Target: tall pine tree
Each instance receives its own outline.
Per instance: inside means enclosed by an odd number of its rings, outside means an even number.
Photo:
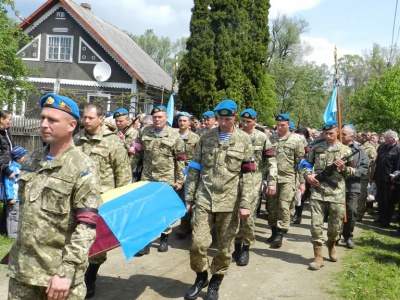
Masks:
[[[180,96],[184,104],[184,108],[199,115],[206,110],[211,109],[221,100],[227,98],[235,100],[238,104],[240,109],[253,108],[258,111],[262,121],[269,124],[273,123],[274,95],[272,88],[272,81],[267,74],[266,63],[269,34],[268,27],[268,18],[269,0],[211,0],[205,1],[197,0],[192,11],[191,28],[191,35],[187,44],[188,53],[181,68]],[[214,85],[207,91],[200,91],[205,82],[209,85]],[[209,40],[200,40],[201,36],[209,38]],[[205,62],[211,67],[203,69]],[[208,57],[205,61],[195,59]],[[207,97],[203,97],[204,93],[207,93]],[[203,72],[198,72],[200,67]]]

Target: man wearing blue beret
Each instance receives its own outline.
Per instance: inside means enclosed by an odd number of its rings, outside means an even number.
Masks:
[[[307,181],[311,186],[310,207],[311,205],[311,241],[313,245],[314,253],[314,259],[308,267],[312,270],[319,270],[324,264],[322,253],[322,246],[325,242],[323,233],[325,209],[329,209],[329,213],[327,235],[328,239],[326,243],[328,247],[329,255],[331,261],[336,263],[337,259],[335,244],[341,230],[344,213],[345,191],[345,178],[354,176],[355,172],[353,158],[351,157],[344,161],[341,158],[348,156],[352,153],[350,148],[342,144],[337,138],[339,134],[338,129],[338,124],[335,120],[324,123],[322,129],[325,141],[320,143],[315,144],[311,150],[307,155],[307,161],[314,167],[308,168],[303,168],[301,171]],[[333,172],[332,179],[338,183],[338,187],[334,188],[325,181],[321,182],[316,179],[316,175],[322,172],[325,167],[333,164],[337,165],[337,169]]]
[[[88,262],[88,254],[96,233],[97,211],[102,201],[100,196],[98,171],[93,161],[86,155],[75,147],[72,136],[79,119],[79,112],[77,104],[71,99],[54,94],[47,94],[41,99],[40,104],[42,108],[40,128],[42,139],[48,145],[41,149],[33,151],[22,164],[19,176],[19,195],[23,208],[20,213],[18,236],[10,251],[9,264],[9,286],[8,299],[38,299],[38,297],[49,299],[64,299],[69,298],[84,299],[86,294],[84,275]]]
[[[237,116],[237,104],[232,100],[227,99],[218,104],[214,110],[217,114],[219,126],[203,134],[198,143],[192,160],[189,164],[186,186],[185,185],[187,211],[194,209],[192,223],[193,229],[190,247],[190,264],[192,269],[197,275],[194,285],[189,288],[185,295],[185,299],[196,299],[202,288],[208,286],[206,299],[218,299],[218,290],[231,262],[231,246],[238,228],[239,219],[245,219],[249,217],[253,208],[254,192],[253,174],[255,170],[253,155],[253,149],[249,135],[235,127],[234,123]],[[208,269],[209,265],[207,251],[212,241],[211,231],[215,228],[218,248],[210,269],[212,276],[208,285]]]
[[[276,190],[277,170],[276,158],[271,143],[265,134],[260,131],[255,129],[257,122],[257,112],[252,109],[245,109],[240,113],[242,130],[250,136],[254,152],[254,160],[256,169],[253,175],[254,186],[253,191],[253,203],[252,212],[249,218],[240,221],[239,231],[235,238],[235,242],[234,244],[235,250],[232,255],[238,266],[246,266],[249,261],[249,248],[255,241],[255,237],[254,233],[256,213],[257,207],[258,207],[259,193],[262,187],[262,181],[265,180],[267,182],[266,193],[271,196],[275,194]]]
[[[270,138],[271,144],[276,156],[278,172],[277,191],[275,195],[268,198],[267,202],[268,212],[268,222],[271,227],[272,234],[266,241],[271,242],[274,248],[279,248],[282,246],[283,236],[289,229],[291,216],[290,209],[294,199],[294,193],[296,189],[300,189],[303,195],[305,188],[305,182],[298,172],[298,165],[305,155],[305,147],[298,135],[289,131],[290,121],[290,115],[281,113],[275,118],[277,131]]]
[[[214,111],[206,111],[202,116],[204,127],[196,132],[200,137],[205,133],[209,131],[214,128],[214,124],[216,123],[215,115]]]
[[[133,156],[133,161],[132,166],[136,166],[140,158],[143,158],[143,168],[141,180],[163,182],[172,186],[177,193],[182,189],[184,177],[183,172],[185,168],[185,146],[183,141],[180,137],[178,131],[168,126],[167,121],[167,107],[160,105],[153,108],[151,112],[153,124],[145,127],[140,131],[136,139],[135,146],[136,150]],[[158,248],[158,252],[167,252],[169,235],[172,231],[172,227],[167,227],[161,235],[160,240],[160,244]],[[149,254],[149,247],[147,247],[139,254]]]

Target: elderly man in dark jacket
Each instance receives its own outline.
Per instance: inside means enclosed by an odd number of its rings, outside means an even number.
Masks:
[[[361,178],[367,174],[369,165],[369,160],[368,156],[362,147],[355,141],[356,133],[354,126],[346,125],[342,129],[342,142],[349,147],[354,152],[358,152],[354,155],[355,171],[355,176],[347,178],[345,182],[346,190],[346,210],[347,222],[344,223],[342,232],[347,248],[352,249],[354,246],[353,233],[357,215],[357,205],[361,190]]]

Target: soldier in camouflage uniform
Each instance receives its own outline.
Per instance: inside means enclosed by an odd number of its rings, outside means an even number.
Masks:
[[[203,121],[204,119],[204,125],[205,127],[195,132],[201,137],[204,133],[205,133],[209,131],[214,128],[214,124],[216,121],[215,117],[215,113],[212,111],[206,111],[202,116]]]
[[[85,106],[82,121],[84,127],[74,138],[75,144],[80,150],[93,159],[99,171],[100,185],[100,192],[103,193],[109,190],[126,185],[132,182],[132,174],[127,152],[119,138],[115,129],[108,126],[108,124],[103,124],[104,116],[103,110],[101,106],[97,104],[90,103]],[[90,259],[90,263],[85,276],[85,281],[87,288],[87,294],[86,298],[92,298],[95,292],[95,282],[100,265],[104,263],[107,257],[105,253]]]
[[[132,127],[133,120],[129,117],[129,113],[127,109],[123,108],[119,108],[114,112],[113,117],[114,120],[117,127],[118,131],[117,133],[120,139],[124,144],[125,149],[128,151],[131,146],[133,140],[137,137],[138,133],[139,132]]]
[[[361,177],[361,187],[360,196],[358,200],[357,213],[357,222],[361,222],[363,217],[366,210],[366,203],[368,194],[367,192],[368,182],[369,182],[373,166],[374,166],[377,153],[376,148],[372,143],[368,140],[366,132],[358,133],[358,140],[366,153],[369,159],[369,166],[367,174]]]
[[[69,98],[53,94],[47,94],[41,99],[40,104],[42,108],[40,127],[43,141],[47,143],[46,147],[33,152],[23,163],[19,177],[19,196],[22,205],[18,236],[11,249],[9,260],[9,274],[10,278],[8,299],[84,299],[86,292],[84,281],[84,274],[87,266],[89,250],[95,238],[96,230],[97,211],[101,203],[99,188],[98,172],[95,165],[90,158],[75,147],[71,137],[79,119],[78,105]]]
[[[322,244],[324,243],[323,230],[325,209],[329,210],[327,237],[328,237],[327,244],[331,261],[336,263],[337,259],[335,244],[341,230],[342,219],[344,215],[345,191],[345,178],[354,176],[355,172],[353,158],[351,157],[344,161],[341,158],[348,156],[352,153],[351,149],[338,141],[338,125],[336,121],[331,121],[324,124],[322,129],[326,141],[316,144],[307,155],[307,167],[302,168],[302,172],[304,177],[311,186],[311,195],[310,199],[311,211],[311,240],[314,250],[314,259],[309,266],[311,270],[317,270],[324,265],[322,254]],[[324,168],[334,163],[337,167],[332,176],[332,179],[338,182],[338,187],[335,189],[326,182],[319,181],[314,177],[325,169]]]
[[[207,251],[212,241],[211,233],[215,227],[218,249],[211,265],[211,272],[212,276],[205,299],[210,300],[218,299],[218,290],[231,262],[230,249],[238,227],[239,219],[244,219],[249,217],[254,206],[254,190],[253,173],[255,169],[255,165],[252,159],[253,151],[249,135],[234,127],[234,122],[237,115],[237,104],[231,100],[223,100],[215,109],[218,115],[219,127],[211,130],[203,135],[197,145],[193,159],[189,164],[189,170],[185,187],[187,208],[189,212],[194,207],[192,223],[193,230],[191,243],[189,248],[190,254],[190,264],[192,269],[197,275],[194,285],[189,288],[185,295],[185,299],[196,299],[202,288],[208,286],[208,276],[209,262],[207,256]]]
[[[252,212],[249,218],[240,221],[239,231],[235,238],[235,250],[232,255],[237,265],[244,266],[248,264],[249,258],[249,248],[255,241],[254,231],[256,211],[258,206],[259,192],[261,188],[263,179],[267,181],[266,193],[270,196],[274,195],[276,191],[277,169],[277,165],[275,155],[270,142],[266,135],[260,131],[255,129],[257,122],[257,113],[252,109],[245,109],[240,115],[241,118],[242,130],[250,136],[254,152],[254,160],[256,168],[255,172],[253,175],[254,182],[253,195]]]
[[[153,124],[146,127],[141,130],[134,144],[136,150],[133,157],[133,166],[135,166],[142,155],[143,159],[143,163],[142,180],[164,182],[172,186],[178,192],[182,189],[184,177],[183,171],[185,166],[185,145],[178,132],[167,125],[167,115],[165,106],[156,106],[151,113],[153,120]],[[168,237],[173,228],[169,227],[161,234],[160,245],[157,251],[162,252],[168,251]],[[145,252],[147,254],[150,248],[146,247]]]
[[[185,167],[187,167],[189,162],[193,158],[195,147],[198,142],[200,138],[196,133],[192,132],[190,127],[191,123],[190,114],[186,112],[181,112],[176,115],[179,128],[179,133],[181,138],[185,144]],[[187,212],[184,217],[181,218],[181,222],[178,228],[176,233],[179,238],[184,238],[191,233],[191,227],[190,223],[191,217],[191,212]],[[182,188],[179,193],[181,198],[185,203],[184,192],[184,188]]]
[[[273,243],[273,247],[278,248],[282,246],[283,235],[288,231],[291,217],[290,207],[294,199],[294,195],[296,187],[296,181],[298,178],[299,188],[303,195],[305,190],[304,178],[298,174],[298,165],[305,155],[305,148],[303,142],[299,136],[289,131],[290,116],[286,114],[281,114],[276,117],[277,132],[269,138],[276,156],[277,166],[278,170],[277,189],[276,195],[267,199],[268,215],[268,222],[271,227],[272,235],[266,240]]]

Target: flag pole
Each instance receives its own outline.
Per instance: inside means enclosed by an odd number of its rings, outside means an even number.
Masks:
[[[340,97],[339,82],[338,65],[337,52],[337,48],[336,45],[334,50],[335,70],[335,86],[337,86],[337,100],[336,98],[337,104],[337,116],[339,135],[339,141],[342,142],[342,127],[341,116]],[[343,220],[345,224],[347,221],[346,200],[344,202],[344,213]]]
[[[335,70],[335,86],[337,86],[337,96],[336,100],[337,106],[337,118],[339,134],[339,141],[342,142],[342,132],[341,127],[342,129],[341,114],[340,97],[339,82],[338,65],[337,52],[337,48],[336,45],[334,50]]]

